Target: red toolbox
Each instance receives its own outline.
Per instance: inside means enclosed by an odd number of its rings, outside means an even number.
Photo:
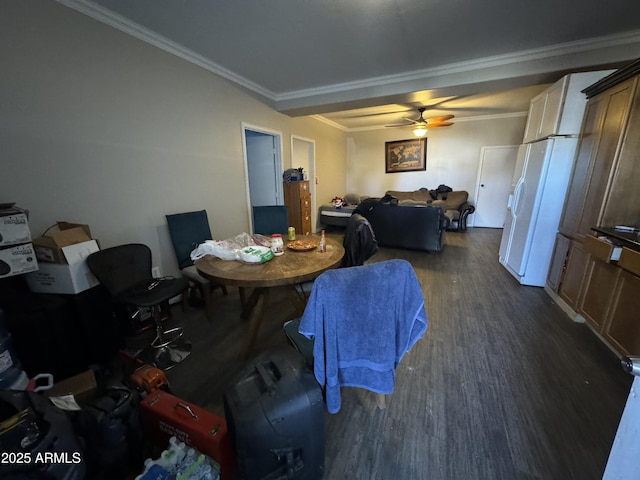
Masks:
[[[222,480],[231,479],[235,470],[235,456],[224,418],[164,391],[156,390],[149,394],[140,403],[140,417],[143,429],[149,436],[152,441],[156,442],[161,446],[166,446],[170,437],[174,436],[181,441],[215,460],[220,466]]]

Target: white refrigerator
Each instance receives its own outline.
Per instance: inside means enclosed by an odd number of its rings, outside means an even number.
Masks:
[[[561,214],[570,177],[578,140],[577,138],[551,137],[537,142],[521,145],[519,149],[499,252],[499,262],[523,285],[540,286],[545,285]]]

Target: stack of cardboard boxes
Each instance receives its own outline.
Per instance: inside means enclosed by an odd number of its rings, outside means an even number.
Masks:
[[[31,234],[28,222],[28,212],[11,204],[0,205],[0,278],[8,277],[38,270],[38,264],[31,240]]]
[[[91,232],[88,225],[65,222],[59,222],[43,235],[32,240],[35,254],[39,262],[39,270],[26,275],[27,282],[31,290],[38,293],[67,294],[76,294],[98,285],[99,282],[89,269],[86,260],[90,254],[100,249],[97,241],[91,237]]]

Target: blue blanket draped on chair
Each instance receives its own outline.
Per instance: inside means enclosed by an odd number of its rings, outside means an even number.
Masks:
[[[406,260],[391,260],[367,265],[327,271],[316,279],[298,331],[309,338],[314,338],[314,371],[317,381],[325,387],[327,409],[331,414],[340,410],[340,386],[360,387],[377,393],[386,394],[393,392],[395,379],[395,370],[401,359],[423,335],[427,327],[427,319],[421,287],[412,267]]]

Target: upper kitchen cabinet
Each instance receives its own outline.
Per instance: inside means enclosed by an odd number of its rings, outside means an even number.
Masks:
[[[640,147],[636,133],[640,125],[640,101],[637,97],[638,76],[634,76],[608,88],[603,91],[593,90],[594,95],[590,97],[571,182],[567,196],[559,231],[568,237],[580,240],[591,233],[591,227],[598,225],[635,224],[640,220],[640,191],[637,183],[640,179],[639,165],[636,160]]]
[[[585,72],[566,75],[531,100],[529,114],[524,136],[523,143],[529,143],[552,136],[579,135],[586,102],[586,96],[581,91],[612,72],[612,69],[607,71]]]

